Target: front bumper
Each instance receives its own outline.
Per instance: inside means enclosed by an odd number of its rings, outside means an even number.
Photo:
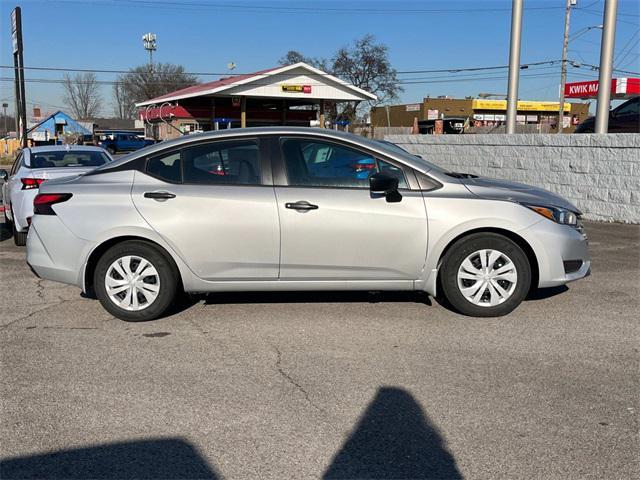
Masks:
[[[590,274],[591,260],[588,250],[588,240],[585,234],[569,226],[557,224],[549,220],[544,220],[520,232],[533,249],[538,261],[538,270],[539,276],[538,287],[542,288],[558,286],[586,277]],[[580,267],[576,270],[568,273],[565,270],[565,263],[574,261],[581,261]]]

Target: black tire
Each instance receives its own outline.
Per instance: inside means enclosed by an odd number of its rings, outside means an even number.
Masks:
[[[15,225],[15,221],[14,220],[11,224],[12,233],[14,241],[15,246],[26,246],[28,232],[18,232]],[[15,217],[12,213],[12,216],[15,220]]]
[[[161,249],[148,242],[136,240],[130,240],[117,244],[106,251],[98,261],[94,273],[93,284],[96,296],[104,308],[114,316],[122,320],[133,322],[149,321],[157,318],[167,311],[176,297],[179,283],[179,273],[173,260]],[[137,256],[149,261],[158,273],[160,286],[158,294],[154,301],[142,310],[131,311],[117,305],[108,295],[105,286],[105,279],[110,266],[118,259],[130,255]]]
[[[476,317],[497,317],[509,314],[521,303],[529,292],[531,281],[531,266],[525,253],[516,243],[504,236],[492,233],[478,233],[472,234],[457,241],[447,252],[440,270],[440,282],[445,298],[456,311],[465,315]],[[486,306],[475,304],[464,296],[458,284],[458,272],[464,260],[475,252],[485,249],[497,250],[508,257],[516,268],[517,278],[514,289],[509,297],[501,303],[494,306]],[[472,287],[474,281],[470,279],[470,284]],[[491,293],[487,291],[483,298]]]
[[[113,147],[109,146],[108,148],[107,146],[107,152],[108,150],[109,154],[113,156],[114,155],[117,153],[116,149]]]

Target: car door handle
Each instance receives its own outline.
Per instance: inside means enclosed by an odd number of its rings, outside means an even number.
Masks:
[[[164,200],[171,199],[176,197],[176,195],[170,192],[162,191],[157,191],[153,192],[145,192],[144,195],[145,198],[149,198],[159,200]]]
[[[285,203],[285,208],[290,209],[292,209],[300,211],[304,211],[315,210],[319,208],[317,205],[314,205],[306,201],[297,201],[299,202],[291,203]]]

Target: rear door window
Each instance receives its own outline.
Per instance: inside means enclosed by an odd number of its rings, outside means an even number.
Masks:
[[[261,177],[258,142],[254,140],[240,140],[236,141],[217,141],[183,149],[184,183],[213,184],[228,184],[257,185],[261,183]]]
[[[182,181],[181,156],[181,151],[174,151],[169,153],[149,159],[146,170],[149,174],[163,180],[173,183],[179,183]]]

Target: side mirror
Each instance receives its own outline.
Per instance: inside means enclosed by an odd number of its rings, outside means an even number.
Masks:
[[[370,187],[370,191],[375,194],[385,195],[387,202],[399,202],[402,198],[398,190],[399,181],[397,178],[381,173],[375,173],[369,177]]]
[[[0,169],[0,180],[4,182],[6,182],[8,179],[8,172],[4,169]]]

